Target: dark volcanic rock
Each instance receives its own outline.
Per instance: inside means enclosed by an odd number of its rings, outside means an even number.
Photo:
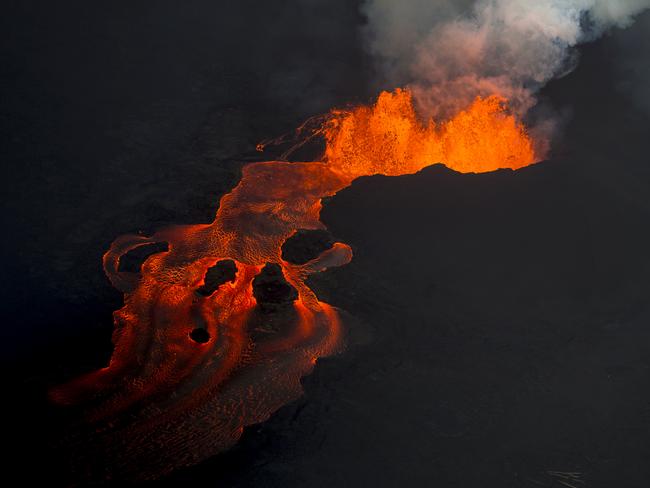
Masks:
[[[145,244],[135,248],[120,257],[118,268],[118,271],[123,272],[133,272],[135,273],[140,272],[142,265],[150,255],[168,251],[168,242],[156,242],[158,243]]]
[[[647,163],[650,120],[631,90],[637,68],[647,66],[644,49],[627,50],[622,66],[619,48],[623,35],[637,47],[647,46],[650,11],[633,26],[581,47],[579,68],[543,89],[541,107],[570,111],[552,149],[565,160],[512,173],[456,175],[435,167],[412,176],[362,178],[326,203],[322,218],[339,240],[355,247],[352,263],[309,278],[319,297],[373,328],[373,339],[334,357],[319,360],[312,375],[303,379],[306,396],[279,410],[267,422],[247,428],[240,443],[225,453],[150,486],[321,487],[325,486],[562,487],[648,486],[650,378],[650,167]],[[51,439],[69,438],[68,420],[78,423],[77,410],[54,408],[45,401],[47,388],[108,364],[114,316],[124,299],[101,272],[100,256],[114,237],[138,229],[154,231],[168,225],[210,222],[220,196],[239,182],[240,166],[258,141],[290,130],[312,114],[373,98],[376,88],[373,66],[359,42],[360,0],[299,2],[214,2],[199,0],[190,2],[82,2],[9,2],[3,30],[3,116],[8,137],[3,142],[4,247],[3,352],[21,361],[4,365],[9,453],[4,465],[25,485],[70,486],[70,461]],[[283,315],[254,311],[261,317],[255,341],[287,324]],[[559,472],[580,473],[581,481],[551,476]],[[353,332],[357,325],[344,318],[344,325]]]
[[[276,264],[267,263],[259,275],[257,275],[253,281],[253,293],[262,311],[272,311],[280,309],[292,303],[298,298],[298,294],[294,287],[289,284],[284,277],[280,266]]]
[[[282,248],[282,257],[287,261],[296,264],[304,264],[317,257],[326,250],[332,247],[334,240],[331,235],[327,230],[300,230],[286,241]]]
[[[204,280],[204,285],[197,289],[197,293],[203,296],[210,296],[218,287],[227,282],[231,282],[235,280],[237,269],[235,262],[229,259],[220,261],[207,270]]]

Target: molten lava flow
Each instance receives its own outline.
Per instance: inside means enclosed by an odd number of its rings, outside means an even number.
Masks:
[[[309,262],[297,266],[282,258],[282,244],[300,229],[324,229],[319,219],[322,198],[337,193],[358,176],[375,174],[396,175],[416,172],[425,166],[441,161],[457,171],[475,172],[506,168],[519,168],[535,161],[531,141],[513,117],[505,112],[504,101],[496,97],[476,100],[473,105],[446,123],[423,125],[418,121],[407,90],[381,94],[374,107],[360,107],[350,111],[334,111],[323,129],[327,144],[324,163],[263,162],[244,165],[241,183],[222,199],[215,220],[211,224],[170,227],[148,237],[133,235],[118,238],[104,256],[104,268],[113,285],[125,294],[125,307],[115,312],[114,351],[109,366],[52,391],[52,397],[62,403],[86,403],[86,421],[94,425],[96,446],[83,441],[76,454],[83,464],[95,466],[100,458],[113,478],[154,478],[177,467],[193,464],[235,443],[244,426],[261,421],[301,393],[300,378],[310,372],[317,358],[335,353],[341,346],[341,326],[336,310],[319,300],[306,283],[308,275],[348,263],[353,256],[350,247],[339,242]],[[286,280],[297,291],[298,300],[274,317],[260,312],[254,293],[253,281],[267,263],[278,264]],[[168,242],[167,250],[147,257],[139,274],[120,269],[120,258],[137,247],[158,242]],[[234,260],[237,270],[234,280],[221,283],[213,293],[204,293],[206,271],[222,260]],[[205,329],[200,342],[191,339],[197,329]]]

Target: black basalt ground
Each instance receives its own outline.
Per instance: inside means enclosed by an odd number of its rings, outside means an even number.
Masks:
[[[145,244],[146,245],[139,246],[128,252],[119,259],[118,271],[123,272],[129,272],[136,273],[141,271],[142,263],[150,256],[157,253],[168,251],[168,243],[164,242],[159,243]]]
[[[227,282],[233,282],[236,277],[237,270],[236,263],[232,260],[228,259],[218,261],[215,265],[209,268],[204,278],[204,284],[197,289],[197,293],[203,296],[209,296],[221,285]]]
[[[317,257],[326,250],[331,248],[335,241],[328,230],[300,230],[294,235],[286,241],[282,247],[282,258],[294,264],[304,264]]]
[[[623,75],[617,69],[619,31],[582,49],[579,69],[546,87],[540,97],[564,113],[550,160],[518,172],[460,175],[436,165],[412,176],[363,178],[324,203],[323,220],[335,238],[354,247],[351,264],[313,277],[309,284],[321,299],[342,309],[349,347],[342,354],[318,361],[313,374],[303,380],[305,396],[277,412],[265,423],[248,428],[234,449],[150,485],[154,486],[313,487],[355,486],[534,487],[648,487],[650,344],[650,225],[650,118],[631,96],[635,69]],[[66,2],[12,2],[0,20],[7,42],[1,42],[3,161],[2,313],[3,385],[7,479],[40,486],[60,486],[70,479],[69,462],[56,447],[69,422],[81,419],[79,410],[54,408],[47,402],[47,387],[106,365],[111,353],[112,313],[123,303],[102,272],[101,257],[114,238],[125,233],[150,233],[167,225],[211,222],[221,196],[237,184],[242,164],[274,157],[254,150],[257,142],[292,130],[308,117],[345,104],[370,101],[380,87],[363,52],[358,28],[364,23],[357,1],[240,2]],[[259,338],[288,325],[282,314],[260,313],[252,323]],[[304,242],[285,256],[304,261],[314,251]],[[648,16],[628,32],[647,33]]]
[[[271,311],[284,308],[291,307],[294,301],[298,299],[298,292],[284,277],[280,265],[273,263],[267,263],[258,275],[254,279],[252,284],[254,297],[262,311]]]

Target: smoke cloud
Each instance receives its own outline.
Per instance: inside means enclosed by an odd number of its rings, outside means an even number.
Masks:
[[[550,80],[567,74],[577,65],[576,45],[596,39],[611,28],[626,27],[632,23],[635,15],[650,7],[650,0],[400,0],[364,0],[363,11],[369,21],[364,30],[367,46],[376,61],[384,82],[400,86],[408,85],[413,91],[418,108],[423,115],[443,119],[468,105],[475,97],[496,94],[509,98],[513,111],[522,117],[536,102],[535,94]]]
[[[642,16],[632,28],[620,33],[616,38],[617,46],[619,52],[615,63],[617,79],[618,90],[632,100],[638,108],[645,110],[646,114],[650,114],[650,12]]]

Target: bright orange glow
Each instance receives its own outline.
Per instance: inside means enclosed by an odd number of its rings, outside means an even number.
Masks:
[[[52,398],[63,404],[86,402],[86,421],[95,426],[97,446],[82,445],[79,458],[106,459],[113,476],[151,479],[180,466],[190,465],[231,446],[240,436],[244,426],[265,420],[271,413],[301,394],[300,379],[311,371],[319,358],[337,352],[342,346],[341,324],[336,310],[319,300],[306,283],[309,275],[349,263],[353,256],[349,246],[340,242],[305,264],[295,265],[282,259],[282,244],[300,229],[324,229],[320,220],[321,200],[348,186],[355,177],[374,174],[397,175],[415,172],[439,161],[460,172],[477,172],[525,166],[535,161],[532,143],[522,126],[506,110],[504,101],[496,97],[477,99],[471,107],[440,125],[419,123],[408,91],[383,92],[374,106],[332,112],[321,132],[326,138],[325,162],[294,163],[279,161],[252,163],[243,167],[241,182],[221,200],[213,223],[166,228],[149,237],[129,235],[116,239],[104,256],[104,269],[112,284],[124,294],[124,307],[115,313],[114,350],[110,365],[52,391]],[[253,281],[267,262],[279,265],[286,280],[299,294],[280,328],[267,327],[271,318],[260,314],[253,291]],[[198,293],[209,267],[226,258],[236,262],[237,276],[207,297]],[[140,274],[119,270],[120,257],[141,245],[165,241],[169,249],[146,258]],[[195,343],[189,335],[198,327],[210,333],[208,342]]]
[[[459,172],[485,172],[503,168],[519,169],[536,161],[532,142],[521,125],[506,110],[506,101],[496,96],[483,99],[477,98],[471,106],[448,121],[437,125],[432,121],[425,125],[417,117],[409,91],[398,89],[393,92],[382,92],[373,107],[362,106],[349,111],[335,111],[325,132],[327,143],[325,157],[332,168],[352,178],[372,174],[382,174],[392,176],[416,172],[430,164],[441,163]]]

